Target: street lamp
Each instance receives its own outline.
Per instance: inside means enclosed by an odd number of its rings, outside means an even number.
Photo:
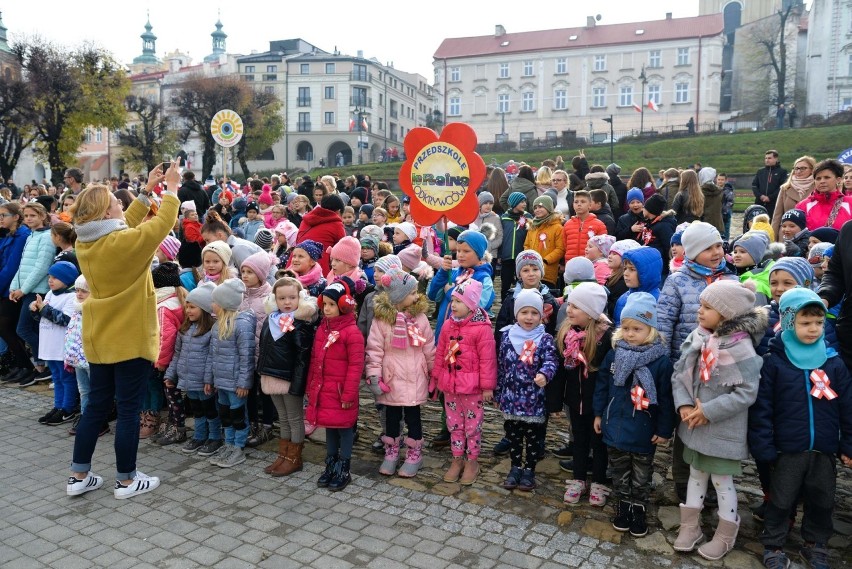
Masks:
[[[643,132],[644,128],[644,109],[646,104],[645,99],[645,87],[647,83],[647,78],[645,72],[645,67],[643,63],[639,77],[642,85],[641,105],[640,110],[640,136]]]
[[[614,150],[613,146],[614,144],[613,115],[611,114],[610,116],[602,119],[604,121],[610,123],[610,163],[614,163]]]
[[[358,137],[357,144],[359,151],[359,165],[363,164],[363,146],[362,141],[363,123],[365,111],[366,110],[357,105],[354,111],[357,115],[357,125]]]

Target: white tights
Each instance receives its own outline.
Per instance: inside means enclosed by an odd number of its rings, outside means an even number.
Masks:
[[[707,491],[709,479],[712,477],[713,484],[718,498],[718,513],[719,517],[731,522],[736,522],[738,518],[737,513],[737,496],[732,475],[709,474],[690,466],[690,475],[688,480],[686,506],[692,508],[702,508]]]

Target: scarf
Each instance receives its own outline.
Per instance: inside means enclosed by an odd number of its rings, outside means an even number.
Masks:
[[[828,354],[824,341],[824,335],[812,344],[805,344],[798,340],[794,330],[784,330],[781,335],[786,356],[795,367],[806,370],[814,370],[820,368],[828,358]]]
[[[690,259],[684,258],[683,266],[708,280],[708,283],[713,282],[718,279],[724,274],[726,266],[726,262],[724,258],[716,268],[711,268],[701,265]]]
[[[75,225],[78,241],[83,242],[93,242],[113,232],[128,229],[128,227],[124,220],[114,219],[103,219]]]
[[[814,177],[811,175],[806,178],[796,178],[794,177],[790,180],[789,187],[793,189],[797,192],[799,202],[804,199],[808,193],[812,191],[814,186]]]
[[[166,287],[155,288],[156,299],[156,303],[159,304],[164,301],[171,297],[176,296],[176,291],[175,287],[168,286]]]
[[[613,377],[615,386],[624,386],[628,377],[632,374],[634,378],[632,386],[639,385],[645,392],[640,394],[640,403],[642,395],[646,395],[650,405],[657,405],[657,394],[654,379],[647,366],[649,364],[668,352],[659,339],[655,343],[637,346],[630,344],[624,340],[619,340],[616,345],[616,359],[617,363]]]
[[[269,331],[275,342],[286,333],[295,330],[294,319],[295,312],[283,313],[277,310],[269,315]]]
[[[204,281],[207,282],[212,282],[217,283],[220,277],[221,273],[214,273],[216,274],[204,272]]]
[[[315,264],[313,268],[303,275],[297,273],[297,280],[306,288],[311,286],[317,283],[322,277],[322,268],[319,264]]]
[[[500,331],[508,331],[508,337],[514,349],[519,356],[534,355],[536,348],[545,332],[544,324],[540,324],[531,330],[526,330],[516,323],[505,327]],[[528,342],[533,342],[531,347]]]
[[[555,211],[543,218],[539,219],[534,217],[533,219],[529,221],[530,225],[535,229],[541,226],[549,224],[553,220],[554,220],[557,215]]]
[[[360,268],[356,267],[350,271],[337,275],[332,268],[326,277],[327,282],[332,283],[337,279],[344,276],[349,278],[353,283],[357,283],[358,280],[366,278]],[[354,291],[351,292],[354,294]]]
[[[454,285],[457,286],[463,283],[472,278],[474,273],[474,269],[470,268],[466,269],[459,267],[459,271],[454,281]]]
[[[405,349],[410,345],[413,347],[421,347],[425,344],[426,339],[422,334],[416,324],[416,320],[404,312],[397,312],[396,318],[392,334],[391,347],[399,349]]]
[[[586,330],[575,329],[572,325],[567,332],[564,339],[565,348],[563,352],[565,368],[573,369],[582,364],[584,377],[588,377],[588,365],[583,349],[586,337]]]
[[[413,243],[409,240],[407,239],[402,242],[403,243],[398,244],[394,244],[392,249],[394,255],[397,255],[403,250],[407,247]]]

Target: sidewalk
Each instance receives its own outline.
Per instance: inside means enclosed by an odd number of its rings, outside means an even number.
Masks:
[[[663,507],[648,537],[638,540],[613,531],[607,519],[611,513],[584,506],[569,509],[561,504],[561,474],[553,457],[542,462],[542,487],[533,494],[510,493],[497,486],[506,473],[506,460],[485,459],[481,479],[469,489],[439,481],[450,456],[447,451],[427,450],[425,468],[415,480],[382,477],[376,473],[380,460],[369,452],[372,432],[364,427],[353,462],[354,483],[337,495],[315,487],[325,446],[307,443],[305,471],[285,479],[272,479],[261,472],[274,455],[265,449],[249,450],[249,460],[235,469],[221,469],[180,453],[176,446],[163,448],[141,442],[138,465],[147,474],[159,476],[163,482],[156,491],[124,502],[112,498],[110,483],[114,468],[111,433],[100,440],[94,462],[96,471],[107,479],[103,489],[75,498],[65,497],[64,486],[72,445],[66,426],[48,427],[36,424],[36,419],[50,403],[46,390],[1,388],[0,399],[0,454],[6,458],[0,467],[3,484],[0,495],[0,565],[5,569],[32,567],[87,568],[288,567],[340,568],[355,567],[491,568],[622,567],[721,567],[690,555],[674,554],[671,548],[676,522],[671,516],[672,506]],[[850,517],[849,472],[844,473],[847,493],[838,496],[846,529],[843,543],[832,543],[835,567],[850,567],[849,550]],[[725,568],[760,567],[753,538],[746,537],[724,561]],[[747,535],[755,532],[744,505],[741,510]],[[370,423],[371,407],[364,396],[362,425]],[[497,433],[492,424],[485,438],[491,444]]]

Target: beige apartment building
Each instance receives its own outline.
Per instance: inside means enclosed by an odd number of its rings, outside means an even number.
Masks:
[[[438,106],[449,122],[460,121],[473,125],[481,142],[551,139],[575,135],[582,138],[608,136],[609,126],[601,120],[612,116],[614,132],[618,135],[685,130],[691,118],[697,129],[715,128],[719,120],[724,38],[722,13],[685,18],[672,18],[671,14],[660,20],[623,24],[601,25],[591,16],[584,27],[513,33],[498,24],[492,36],[445,39],[434,54],[435,86],[442,94]]]

